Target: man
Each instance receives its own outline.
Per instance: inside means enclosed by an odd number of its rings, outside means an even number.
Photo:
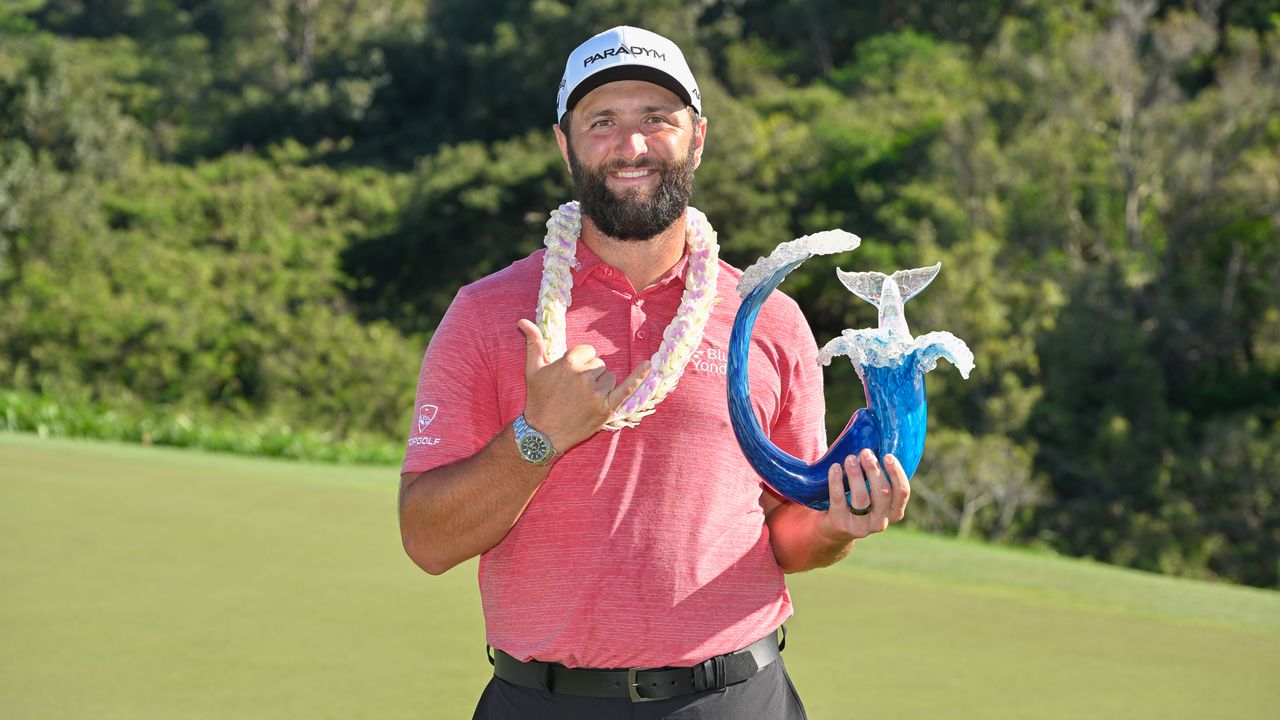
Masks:
[[[792,612],[782,573],[829,565],[846,555],[855,540],[903,518],[909,487],[899,464],[886,455],[887,478],[870,452],[829,469],[831,509],[822,513],[784,500],[766,489],[738,450],[726,407],[725,361],[740,272],[715,259],[715,237],[700,214],[687,207],[708,131],[698,88],[679,49],[665,38],[638,28],[618,27],[591,38],[570,55],[558,95],[555,134],[582,205],[563,207],[549,224],[548,248],[460,290],[432,340],[422,366],[415,421],[402,474],[400,518],[405,551],[433,575],[477,555],[488,641],[494,650],[495,676],[481,698],[475,718],[804,718],[804,711],[782,663],[775,633]],[[771,441],[799,458],[817,458],[825,449],[821,376],[814,340],[795,302],[776,292],[762,308],[752,340],[751,400]],[[854,479],[852,507],[844,497],[844,475]]]

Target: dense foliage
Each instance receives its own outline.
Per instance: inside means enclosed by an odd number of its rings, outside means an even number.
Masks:
[[[564,56],[585,36],[616,23],[643,24],[682,43],[702,85],[711,135],[694,202],[718,225],[727,259],[743,267],[784,239],[838,225],[862,235],[865,245],[840,265],[886,271],[943,261],[940,279],[908,307],[913,329],[948,329],[970,343],[979,367],[967,383],[945,368],[930,375],[931,445],[917,478],[911,521],[938,531],[1032,543],[1140,568],[1280,586],[1280,16],[1266,0],[840,3],[823,0],[590,0],[570,6],[557,0],[344,0],[17,0],[0,7],[0,373],[9,426],[154,441],[202,444],[193,427],[253,427],[276,448],[291,431],[311,439],[282,454],[307,455],[314,444],[384,447],[407,426],[419,354],[455,289],[537,248],[546,212],[568,195],[568,181],[548,128]],[[832,263],[814,259],[784,285],[804,308],[820,341],[875,318],[830,278]],[[862,400],[854,373],[838,366],[827,374],[831,432]]]

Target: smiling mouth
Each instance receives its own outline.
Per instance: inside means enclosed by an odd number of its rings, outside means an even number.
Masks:
[[[643,168],[645,169],[623,170],[616,171],[611,174],[615,177],[625,179],[630,179],[646,177],[655,173],[653,169]]]

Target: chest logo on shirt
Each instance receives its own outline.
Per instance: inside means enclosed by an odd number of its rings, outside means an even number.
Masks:
[[[723,349],[707,346],[694,352],[687,367],[695,372],[727,376],[727,351]]]

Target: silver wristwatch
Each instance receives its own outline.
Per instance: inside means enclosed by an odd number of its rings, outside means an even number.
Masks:
[[[522,459],[533,464],[541,466],[549,463],[559,454],[546,436],[529,425],[524,415],[520,414],[514,422],[513,427],[516,443]]]

